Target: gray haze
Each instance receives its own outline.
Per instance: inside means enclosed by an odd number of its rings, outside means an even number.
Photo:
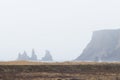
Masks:
[[[90,40],[91,38],[92,32],[95,30],[105,29],[109,29],[120,28],[120,1],[118,0],[0,0],[0,60],[12,60],[16,59],[19,52],[23,52],[25,50],[30,54],[30,53],[33,48],[36,50],[37,54],[39,57],[37,58],[41,58],[45,55],[44,50],[48,49],[51,53],[53,57],[53,59],[57,61],[61,60],[61,61],[74,59],[80,55],[82,51]]]

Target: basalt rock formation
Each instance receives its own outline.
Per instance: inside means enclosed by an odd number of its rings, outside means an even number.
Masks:
[[[52,57],[49,51],[47,49],[45,55],[42,59],[42,61],[53,61]]]
[[[30,57],[28,56],[26,51],[25,50],[23,54],[21,54],[19,52],[18,59],[16,60],[23,61],[37,61],[37,56],[34,50],[32,50],[32,56]]]
[[[32,55],[30,59],[30,60],[35,61],[37,61],[37,56],[33,48],[32,53]]]
[[[26,51],[23,52],[23,54],[19,53],[17,60],[20,61],[53,61],[52,56],[50,53],[50,51],[46,50],[45,52],[45,56],[41,59],[43,60],[38,60],[37,56],[33,48],[32,52],[32,56],[30,57],[28,56]]]

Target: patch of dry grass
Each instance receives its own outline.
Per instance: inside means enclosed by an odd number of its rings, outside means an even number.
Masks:
[[[57,62],[51,62],[53,63],[45,62],[36,62],[20,61],[13,61],[11,62],[0,62],[0,80],[120,80],[120,63],[103,63],[87,62],[61,62],[63,63]]]
[[[102,63],[94,62],[41,62],[27,61],[3,61],[5,62],[0,62],[0,65],[98,65],[111,64],[120,64],[120,62],[110,62],[112,63],[106,62],[100,62]]]

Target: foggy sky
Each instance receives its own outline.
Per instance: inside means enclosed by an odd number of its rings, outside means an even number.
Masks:
[[[36,50],[37,54],[40,58],[44,56],[44,50],[50,50],[54,60],[59,61],[70,60],[74,59],[80,55],[82,51],[91,39],[92,33],[94,30],[109,29],[120,28],[120,1],[118,0],[0,0],[0,60],[12,60],[16,59],[19,52],[23,52],[25,50],[30,54],[30,53],[33,48]]]

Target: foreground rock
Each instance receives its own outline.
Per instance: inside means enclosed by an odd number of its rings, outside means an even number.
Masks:
[[[95,31],[93,34],[92,40],[90,42],[84,50],[81,56],[80,56],[75,60],[80,61],[120,61],[120,30],[103,30],[99,31]]]

